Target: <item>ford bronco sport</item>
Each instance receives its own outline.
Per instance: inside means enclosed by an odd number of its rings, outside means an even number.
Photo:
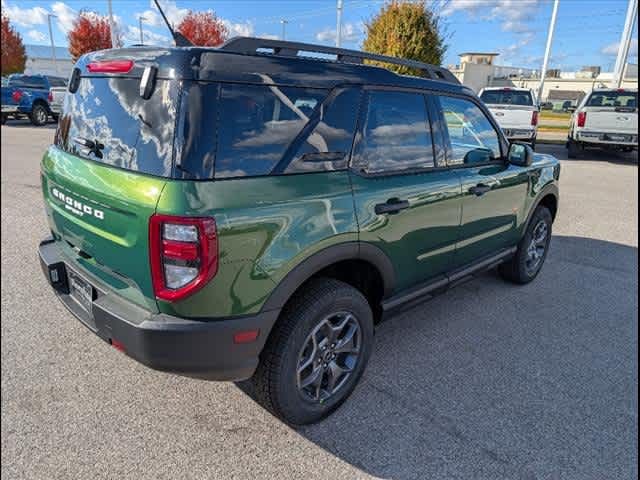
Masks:
[[[479,272],[497,266],[506,279],[523,285],[536,277],[546,257],[558,204],[559,163],[552,156],[536,154],[527,145],[508,142],[481,100],[443,68],[406,60],[341,49],[264,39],[234,38],[219,48],[133,48],[94,52],[79,59],[71,76],[54,142],[41,160],[42,188],[51,235],[38,248],[45,276],[67,309],[98,336],[137,361],[155,369],[215,380],[249,380],[257,399],[291,425],[319,421],[340,405],[355,388],[373,349],[374,325],[394,312],[447,289]],[[421,77],[399,75],[370,61],[400,64],[422,71]]]

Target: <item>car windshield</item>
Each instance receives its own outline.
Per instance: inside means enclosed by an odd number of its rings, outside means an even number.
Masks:
[[[489,104],[519,105],[524,106],[533,106],[533,101],[530,92],[526,91],[517,91],[504,89],[506,90],[487,90],[482,93],[480,98],[484,103]]]
[[[601,92],[593,92],[586,105],[588,107],[624,107],[637,108],[638,100],[638,96],[637,92],[623,91],[605,91]]]

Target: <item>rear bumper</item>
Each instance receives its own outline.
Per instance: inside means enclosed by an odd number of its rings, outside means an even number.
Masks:
[[[5,104],[1,105],[1,113],[5,114],[8,113],[17,113],[18,111],[18,106],[16,105],[3,105]]]
[[[40,244],[39,251],[40,263],[46,278],[65,307],[88,328],[105,341],[124,351],[128,356],[153,369],[213,380],[242,380],[250,377],[258,364],[258,356],[279,313],[277,309],[252,316],[235,317],[224,319],[187,319],[161,314],[153,314],[116,295],[107,293],[93,286],[94,292],[90,313],[69,292],[67,273],[70,269],[79,277],[87,278],[66,263],[54,239],[46,239]],[[234,344],[234,335],[239,332],[259,329],[258,339],[250,343]],[[52,281],[52,269],[57,273],[57,282]]]
[[[638,135],[634,133],[618,133],[594,131],[577,131],[577,140],[583,143],[589,144],[612,145],[628,146],[637,147],[638,143]]]

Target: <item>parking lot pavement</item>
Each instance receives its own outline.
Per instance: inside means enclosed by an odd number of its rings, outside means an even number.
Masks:
[[[39,160],[54,130],[10,125],[1,127],[2,299],[1,334],[2,386],[2,479],[99,478],[252,478],[537,479],[629,479],[637,477],[638,365],[637,349],[638,171],[637,156],[591,153],[581,160],[562,162],[560,212],[555,224],[550,254],[538,280],[525,287],[508,285],[491,272],[382,324],[377,330],[375,350],[362,382],[346,405],[325,422],[296,431],[275,420],[232,383],[211,383],[155,372],[137,364],[93,336],[59,304],[43,280],[36,256],[37,243],[47,233],[39,188]],[[540,145],[538,150],[567,158],[563,147]]]

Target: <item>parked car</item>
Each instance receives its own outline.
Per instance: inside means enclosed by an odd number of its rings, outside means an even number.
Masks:
[[[586,96],[573,114],[570,124],[567,145],[569,158],[575,158],[586,148],[593,147],[626,151],[638,150],[638,93],[637,89],[596,89]]]
[[[548,253],[553,221],[558,208],[559,162],[551,156],[534,154],[529,145],[508,142],[485,105],[446,69],[418,62],[329,47],[254,38],[234,38],[218,48],[128,48],[90,53],[80,58],[73,71],[54,142],[41,159],[42,189],[51,236],[40,244],[39,255],[44,274],[67,309],[98,336],[132,358],[152,368],[213,380],[250,380],[256,399],[291,425],[319,421],[338,407],[354,389],[372,353],[374,324],[407,307],[496,265],[505,279],[522,285],[536,278]],[[356,62],[374,60],[421,69],[428,78],[399,75],[383,68]],[[334,62],[314,58],[309,55],[335,55]]]
[[[553,102],[552,102],[546,101],[548,102],[542,102],[540,106],[540,109],[543,110],[553,110]]]
[[[13,74],[8,77],[6,85],[2,84],[1,91],[2,104],[1,111],[3,125],[9,117],[15,118],[28,117],[33,124],[37,126],[45,125],[50,115],[56,120],[56,114],[51,111],[49,104],[49,89],[53,86],[65,87],[67,81],[63,78],[43,75],[33,75]]]
[[[509,140],[527,141],[535,149],[537,134],[538,117],[539,109],[535,101],[535,96],[532,90],[523,88],[497,87],[488,87],[481,90],[479,94],[480,98],[488,107]]]
[[[57,122],[62,109],[64,99],[67,89],[66,85],[64,86],[50,87],[48,98],[49,108],[53,118]]]

